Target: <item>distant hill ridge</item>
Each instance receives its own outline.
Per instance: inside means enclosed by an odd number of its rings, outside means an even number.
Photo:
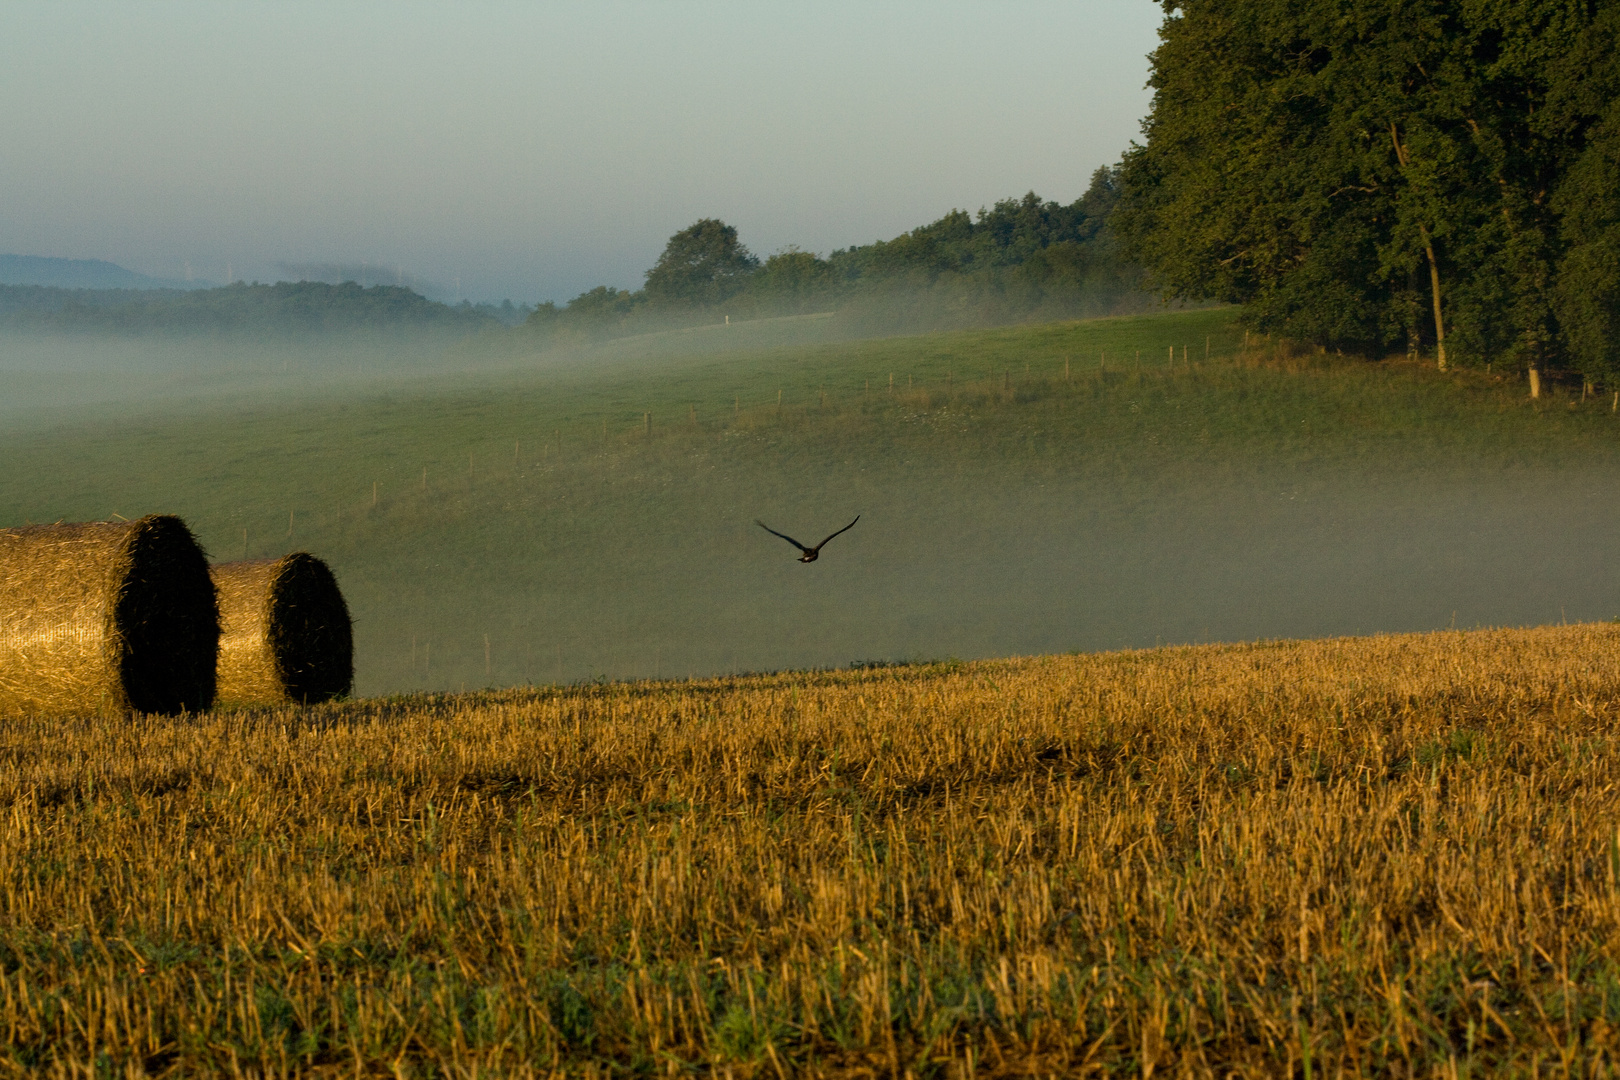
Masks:
[[[96,259],[75,259],[28,255],[0,254],[0,285],[31,285],[75,289],[191,289],[205,287],[208,283],[156,278],[130,270],[108,261]]]
[[[529,309],[464,303],[454,307],[428,299],[407,288],[395,286],[363,286],[350,282],[337,285],[308,281],[233,285],[193,290],[71,289],[33,285],[0,285],[0,326],[12,329],[135,332],[323,331],[421,327],[474,331],[521,319]]]

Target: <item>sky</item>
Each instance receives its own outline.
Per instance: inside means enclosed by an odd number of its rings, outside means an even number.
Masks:
[[[1027,191],[1067,203],[1137,137],[1151,97],[1144,84],[1163,9],[1151,0],[1073,0],[1067,3],[852,2],[634,3],[188,2],[157,0],[7,0],[0,24],[0,253],[105,259],[153,276],[276,281],[289,265],[363,263],[423,283],[445,298],[562,302],[598,284],[637,289],[671,234],[703,217],[722,217],[762,257],[790,246],[820,252],[891,237],[957,208],[973,210]]]

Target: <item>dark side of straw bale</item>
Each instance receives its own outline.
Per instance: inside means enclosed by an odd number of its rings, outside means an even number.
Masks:
[[[321,702],[350,693],[353,681],[352,622],[344,599],[329,565],[311,554],[299,552],[278,559],[243,561],[214,565],[212,571],[219,598],[223,632],[218,659],[218,693],[221,704],[266,705]]]
[[[215,695],[215,666],[220,630],[214,591],[205,554],[181,519],[171,515],[151,515],[135,521],[45,525],[0,530],[0,715],[17,716],[195,712],[210,709]]]

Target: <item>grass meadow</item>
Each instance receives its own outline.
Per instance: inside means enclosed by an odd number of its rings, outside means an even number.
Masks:
[[[0,424],[0,524],[181,513],[217,560],[309,549],[333,563],[355,613],[359,693],[378,694],[847,665],[852,661],[1012,655],[1192,642],[1590,620],[1620,615],[1620,577],[1601,555],[1620,526],[1620,424],[1607,403],[1560,396],[1532,405],[1519,382],[1245,346],[1229,311],[1212,310],[862,341],[814,341],[815,319],[671,332],[570,354],[524,354],[520,333],[441,347],[436,367],[418,346],[389,368],[383,338],[356,353],[220,345],[219,372],[206,367],[208,341],[176,343],[163,396]],[[812,543],[860,513],[862,522],[807,568],[753,519]],[[119,343],[115,362],[148,370],[163,342]],[[91,359],[67,374],[113,393],[116,379],[86,379]]]
[[[1620,628],[1591,625],[1165,649],[854,670],[373,699],[303,710],[0,725],[0,1072],[53,1075],[750,1076],[1606,1075],[1620,1043],[1620,814],[1615,727],[1620,701]]]

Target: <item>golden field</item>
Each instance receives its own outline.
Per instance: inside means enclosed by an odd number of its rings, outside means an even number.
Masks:
[[[213,714],[175,720],[5,721],[0,733],[0,1059],[6,1072],[69,1075],[1081,1075],[1553,1075],[1609,1069],[1620,1037],[1620,773],[1613,732],[1620,701],[1620,626],[1590,625],[1229,646],[361,701],[316,709]]]

